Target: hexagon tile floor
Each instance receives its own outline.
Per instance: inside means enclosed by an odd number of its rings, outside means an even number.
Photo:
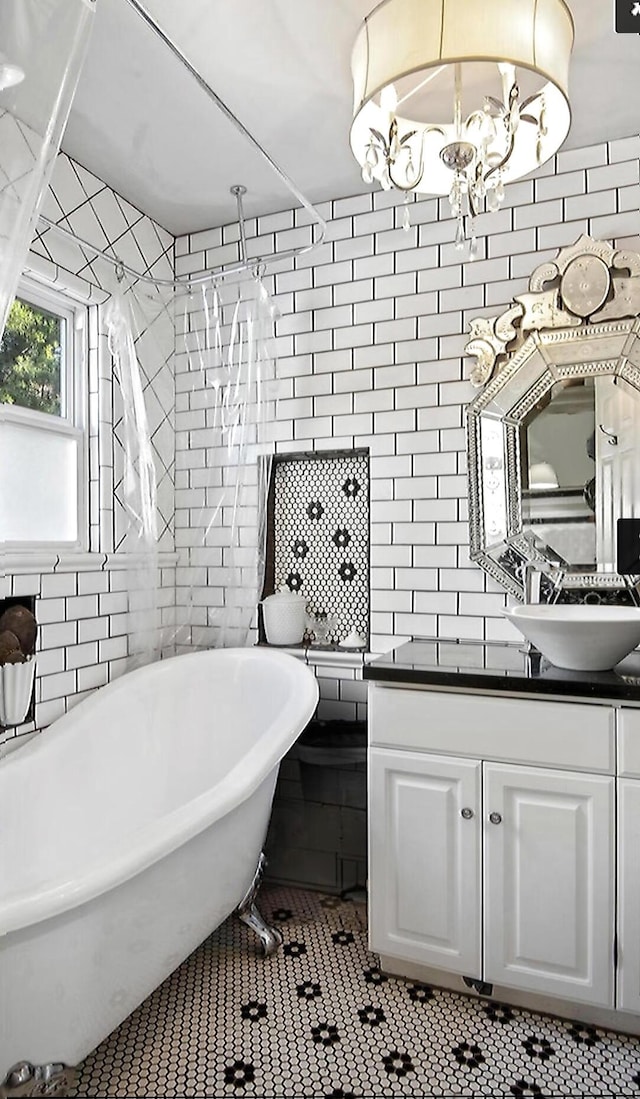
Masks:
[[[74,1096],[84,1097],[198,1097],[234,1097],[503,1096],[640,1096],[640,1040],[514,1009],[489,1000],[467,997],[382,975],[368,950],[364,907],[306,890],[262,889],[261,911],[282,929],[284,945],[277,955],[263,961],[250,935],[233,916],[182,964],[81,1066]]]

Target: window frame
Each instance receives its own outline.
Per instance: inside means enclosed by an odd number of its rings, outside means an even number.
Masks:
[[[7,550],[23,553],[62,550],[68,552],[85,552],[89,547],[89,490],[88,385],[88,343],[89,307],[86,301],[74,298],[70,293],[31,276],[22,275],[14,296],[30,305],[64,319],[64,341],[61,352],[60,375],[61,414],[43,412],[15,404],[0,402],[0,425],[4,422],[17,424],[75,439],[77,443],[77,468],[76,473],[77,495],[77,538],[73,541],[34,539],[23,541],[0,540],[0,551]]]

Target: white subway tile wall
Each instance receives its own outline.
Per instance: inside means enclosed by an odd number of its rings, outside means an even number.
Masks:
[[[329,221],[325,244],[297,259],[284,261],[266,280],[283,314],[277,331],[279,350],[278,376],[283,389],[269,443],[277,453],[336,447],[369,447],[371,452],[371,607],[372,649],[382,651],[415,634],[516,641],[518,636],[500,613],[506,599],[501,591],[468,557],[464,408],[475,392],[467,381],[469,363],[461,357],[472,317],[498,314],[523,290],[534,267],[585,232],[640,250],[640,136],[559,154],[532,179],[508,186],[503,210],[479,218],[480,259],[464,263],[453,246],[455,228],[446,199],[412,202],[410,232],[401,230],[402,198],[378,191],[325,203],[320,211]],[[334,664],[318,667],[322,717],[363,718],[366,704],[362,685],[353,689],[359,669],[349,668],[345,679]],[[236,226],[177,239],[177,253],[186,271],[202,271],[208,264],[238,259]],[[249,241],[267,231],[277,250],[312,241],[308,213],[302,210],[246,222]],[[177,507],[183,508],[195,474],[205,466],[205,450],[191,451],[186,429],[178,438]],[[198,394],[189,394],[190,411]]]

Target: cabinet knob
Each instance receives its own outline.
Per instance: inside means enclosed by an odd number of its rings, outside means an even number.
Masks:
[[[461,815],[463,819],[467,820],[472,819],[474,815],[474,810],[468,807],[466,807],[461,809]]]
[[[492,824],[499,825],[502,821],[502,817],[500,813],[496,812],[491,812],[489,815],[489,820]]]

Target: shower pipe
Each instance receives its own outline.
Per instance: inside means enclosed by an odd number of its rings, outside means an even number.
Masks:
[[[171,279],[158,279],[137,271],[121,262],[117,256],[112,256],[81,238],[45,216],[40,214],[40,221],[71,239],[97,256],[101,256],[130,277],[156,286],[177,287],[183,286],[187,288],[219,280],[231,275],[247,272],[255,273],[260,267],[272,261],[293,258],[313,250],[323,242],[326,231],[326,221],[291,179],[214,90],[176,44],[163,30],[138,0],[125,0],[159,39],[163,42],[186,69],[221,112],[249,142],[284,184],[287,189],[314,220],[314,229],[320,229],[311,244],[299,246],[280,252],[274,252],[248,260],[246,253],[246,236],[242,198],[247,189],[241,185],[234,185],[230,190],[237,200],[241,259],[238,263],[211,269],[197,276]]]

